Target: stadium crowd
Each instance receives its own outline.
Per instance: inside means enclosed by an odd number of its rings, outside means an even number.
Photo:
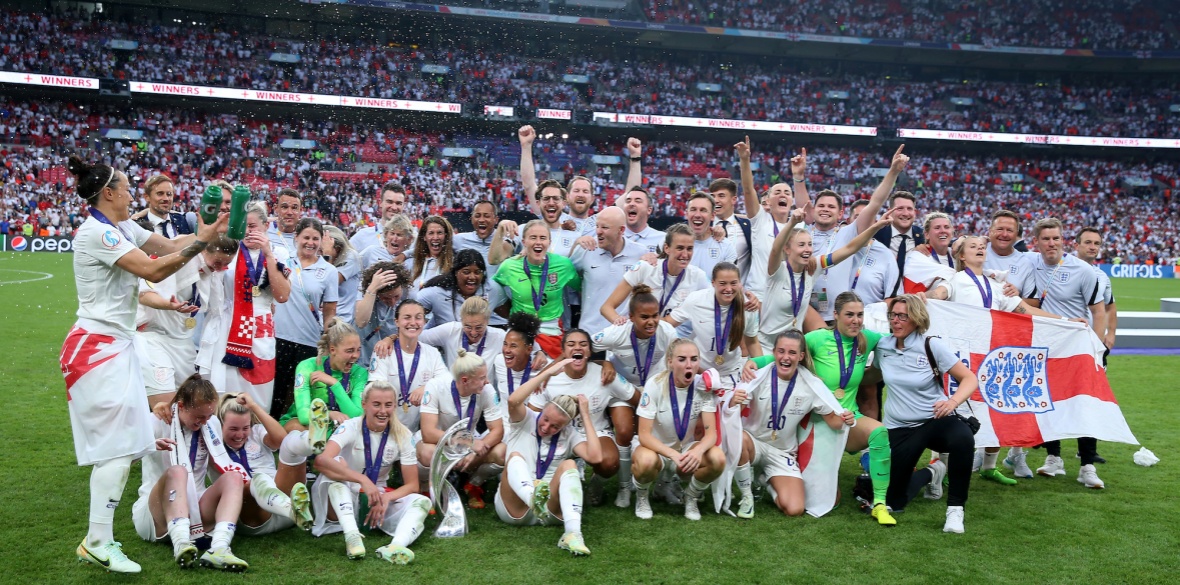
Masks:
[[[1169,109],[1180,100],[1174,85],[1163,80],[1141,84],[1094,77],[1036,83],[1011,81],[919,79],[769,61],[730,63],[715,56],[679,54],[630,54],[619,49],[603,48],[567,57],[535,57],[505,49],[492,42],[433,46],[383,46],[360,40],[294,41],[257,33],[196,27],[116,22],[11,12],[3,13],[10,31],[0,39],[0,70],[341,95],[491,105],[818,123],[1019,133],[1137,137],[1170,137],[1180,134],[1180,115]],[[138,39],[139,49],[130,53],[104,47],[107,40]],[[272,52],[300,55],[299,64],[276,63],[268,60]],[[563,82],[564,74],[588,75],[589,85]],[[451,74],[422,73],[425,65],[449,67]],[[699,84],[715,84],[720,91],[699,89]],[[969,106],[952,103],[956,98],[970,98]]]
[[[211,177],[250,185],[262,196],[272,197],[285,186],[307,193],[309,213],[336,222],[350,234],[378,217],[372,194],[389,180],[399,181],[409,194],[406,212],[414,218],[468,208],[479,199],[494,199],[506,212],[527,211],[515,179],[520,162],[514,138],[484,137],[498,146],[473,150],[472,158],[443,157],[442,148],[472,139],[310,119],[254,119],[233,115],[163,107],[114,108],[44,100],[35,103],[0,100],[0,140],[9,145],[2,153],[3,216],[11,225],[49,235],[69,235],[84,219],[83,209],[70,194],[72,187],[63,165],[66,155],[91,144],[91,135],[113,128],[145,131],[143,140],[103,140],[102,155],[141,180],[159,171],[175,178],[179,204],[195,210],[197,196]],[[1122,262],[1172,263],[1180,253],[1180,203],[1175,196],[1178,174],[1175,164],[1085,158],[935,154],[910,167],[900,181],[935,209],[952,214],[961,232],[979,232],[994,209],[1046,209],[1060,214],[1071,230],[1088,224],[1108,227],[1106,255]],[[736,158],[728,144],[656,141],[648,145],[648,187],[653,191],[655,217],[683,217],[688,195],[736,172]],[[601,204],[610,205],[624,192],[625,167],[593,164],[588,155],[570,156],[574,145],[605,155],[622,155],[622,145],[555,138],[538,140],[536,162],[545,176],[588,175]],[[811,180],[840,191],[848,202],[868,196],[886,159],[872,151],[850,148],[812,149]],[[781,181],[790,157],[802,144],[773,143],[763,147],[756,182],[763,188]],[[316,140],[316,150],[284,150],[277,145],[285,138]],[[550,157],[560,154],[567,165],[549,163]],[[1023,216],[1028,228],[1037,216],[1029,212]]]

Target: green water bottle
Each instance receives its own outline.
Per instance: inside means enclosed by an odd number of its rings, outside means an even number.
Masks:
[[[202,220],[206,225],[214,223],[218,217],[222,200],[222,192],[221,187],[214,185],[210,185],[206,189],[201,199],[199,212]]]
[[[228,232],[227,235],[230,239],[237,240],[241,240],[245,237],[246,231],[246,210],[251,196],[249,188],[244,185],[238,185],[233,190],[231,200],[231,207]]]

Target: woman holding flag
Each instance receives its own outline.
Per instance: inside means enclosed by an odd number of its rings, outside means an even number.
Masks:
[[[217,306],[210,306],[196,362],[199,372],[223,393],[249,393],[254,401],[269,411],[274,393],[276,346],[273,306],[286,303],[291,290],[286,268],[274,257],[267,235],[267,212],[264,204],[256,203],[247,210],[245,239],[239,242],[235,257],[224,273],[215,274],[210,288],[219,287],[221,292],[211,293],[211,297],[224,300]]]
[[[495,498],[496,515],[507,524],[521,526],[563,523],[565,531],[557,546],[577,556],[590,555],[590,550],[585,546],[581,530],[582,498],[581,476],[571,455],[581,458],[589,465],[598,465],[602,456],[600,443],[586,438],[597,434],[587,396],[563,394],[546,401],[539,410],[527,408],[526,403],[537,394],[551,377],[563,371],[575,360],[565,359],[556,362],[538,373],[513,391],[506,405],[509,429],[506,441],[508,457]],[[581,429],[570,423],[580,415]]]
[[[71,155],[67,168],[76,178],[76,190],[89,206],[89,216],[75,234],[73,264],[78,301],[77,320],[65,339],[59,359],[65,383],[77,464],[93,466],[90,483],[89,533],[76,550],[77,558],[115,573],[139,573],[142,567],[127,558],[113,534],[113,521],[133,460],[153,451],[155,440],[136,347],[135,324],[137,277],[157,282],[173,274],[195,257],[227,226],[228,214],[222,213],[211,226],[200,222],[197,234],[172,240],[145,230],[128,219],[132,196],[127,175],[106,164],[90,165]]]
[[[742,452],[735,475],[741,495],[738,517],[751,519],[754,515],[754,501],[752,493],[753,466],[759,468],[777,507],[787,516],[801,516],[805,510],[805,490],[798,459],[799,444],[796,431],[812,413],[819,414],[833,430],[856,426],[855,414],[851,410],[840,408],[821,381],[811,371],[811,359],[803,334],[794,329],[777,335],[773,348],[774,366],[761,370],[752,381],[735,389],[727,406],[742,409]]]
[[[1004,285],[985,273],[984,266],[987,255],[988,240],[980,236],[965,236],[956,241],[953,248],[954,265],[956,272],[951,279],[939,282],[927,295],[928,299],[944,300],[978,306],[993,310],[1056,318],[1060,317],[1030,305],[1017,296],[1009,297],[1001,293]],[[1005,485],[1015,485],[1017,480],[1004,476],[996,467],[1000,447],[982,448],[981,462],[972,466],[979,469],[981,477]],[[1027,453],[1021,447],[1012,447],[1004,464],[1011,466],[1016,477],[1032,478],[1033,474],[1026,461]]]
[[[233,554],[230,548],[242,506],[248,472],[229,456],[225,448],[220,421],[215,415],[218,399],[217,391],[211,383],[194,373],[178,389],[171,405],[170,423],[156,417],[147,428],[154,434],[157,452],[142,459],[143,476],[138,499],[133,507],[132,516],[138,536],[149,542],[171,541],[175,560],[181,568],[190,568],[197,563],[198,550],[193,541],[203,536],[205,526],[213,524],[211,547],[198,559],[202,566],[236,572],[247,571],[248,564]],[[207,488],[205,479],[212,466],[223,474]]]

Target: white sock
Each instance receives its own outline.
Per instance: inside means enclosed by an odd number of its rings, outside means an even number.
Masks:
[[[1014,460],[1019,456],[1024,453],[1024,449],[1020,447],[1011,447],[1009,450],[1008,456]]]
[[[941,452],[936,454],[941,461],[945,462],[949,461],[949,456],[950,456],[949,452]]]
[[[190,521],[189,517],[181,517],[170,520],[168,524],[168,534],[175,548],[181,545],[191,542]]]
[[[512,457],[507,463],[507,472],[509,485],[514,492],[521,500],[525,505],[531,505],[534,491],[534,473],[527,465],[522,457]]]
[[[279,453],[279,459],[280,463],[290,466],[297,466],[306,463],[307,459],[315,453],[310,444],[308,431],[291,431],[284,439],[280,446]]]
[[[736,481],[742,498],[752,498],[752,470],[750,464],[747,463],[736,467],[734,476]]]
[[[767,488],[767,492],[771,497],[772,501],[777,502],[777,490],[773,486],[772,482],[768,478],[765,484],[766,490]]]
[[[101,462],[93,466],[90,481],[90,496],[89,529],[86,539],[86,545],[90,548],[96,548],[113,541],[113,522],[116,509],[120,501],[129,473],[132,457],[121,457]]]
[[[431,506],[429,499],[418,495],[410,495],[414,500],[404,513],[395,530],[391,544],[408,548],[421,534],[424,529],[424,522],[429,513]]]
[[[328,494],[330,503],[337,516],[337,520],[345,534],[357,533],[358,529],[354,515],[352,495],[348,487],[344,483],[333,482],[328,489]]]
[[[631,448],[629,444],[625,446],[618,446],[619,456],[619,465],[618,478],[620,489],[633,489],[631,466]]]
[[[261,508],[270,514],[295,520],[295,515],[290,497],[277,488],[271,476],[261,473],[253,475],[250,485],[250,494]]]
[[[236,529],[236,524],[232,522],[222,522],[218,521],[215,526],[211,536],[210,550],[218,551],[229,548]]]
[[[561,474],[558,491],[565,532],[581,532],[581,520],[583,505],[582,485],[576,469],[569,469]]]
[[[999,453],[997,452],[991,453],[985,452],[983,457],[983,461],[981,469],[984,470],[992,469],[996,468],[996,465]]]
[[[503,470],[502,466],[492,463],[484,463],[479,466],[475,472],[470,477],[469,482],[475,486],[480,486],[490,478],[498,476]]]
[[[704,493],[708,488],[710,484],[700,482],[694,475],[690,480],[688,488],[685,491],[685,496],[689,498],[698,499],[702,493]]]

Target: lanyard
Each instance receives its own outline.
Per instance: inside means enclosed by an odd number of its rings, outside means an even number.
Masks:
[[[788,273],[788,279],[791,285],[792,297],[791,301],[792,313],[793,318],[797,321],[802,307],[802,297],[805,287],[806,267],[800,274],[798,287],[796,290],[796,284],[793,271],[789,260],[785,262]]]
[[[532,280],[532,276],[527,258],[522,258],[522,262],[524,271],[529,283],[534,309],[538,314],[545,301],[545,284],[548,279],[549,269],[549,259],[547,255],[542,267],[539,281],[539,291],[533,287]]]
[[[870,252],[875,240],[870,239],[869,244],[863,249],[864,255],[861,261],[858,265],[852,281],[849,290],[854,290],[860,278],[862,269],[868,261]]]
[[[981,296],[983,307],[988,309],[992,309],[993,295],[989,280],[986,275],[978,279],[974,272],[969,268],[965,268],[964,270],[976,286]],[[982,279],[982,285],[980,281]]]
[[[715,350],[718,358],[722,358],[727,351],[729,339],[734,318],[735,311],[732,304],[729,307],[725,321],[724,328],[722,328],[721,317],[721,305],[715,295],[714,302],[715,346]]]
[[[771,421],[774,432],[781,430],[780,421],[782,413],[786,406],[793,392],[797,378],[797,374],[793,376],[780,403],[778,399],[778,376],[775,372],[772,376],[771,388],[772,396],[772,419]]]
[[[547,455],[542,459],[541,454],[543,437],[539,434],[539,430],[535,430],[535,435],[537,440],[538,452],[535,467],[536,479],[542,479],[545,475],[555,456],[557,445],[560,438],[560,433],[550,438]]]
[[[506,364],[507,374],[507,383],[509,391],[509,397],[515,392],[515,384],[513,376],[513,371]],[[523,385],[531,378],[531,372],[532,360],[529,359],[521,376],[520,384]]]
[[[365,459],[365,464],[364,475],[368,477],[375,485],[378,481],[384,453],[391,428],[390,422],[386,424],[378,449],[377,456],[374,461],[371,455],[371,448],[370,433],[367,423],[367,418],[362,418],[361,425]]]
[[[842,390],[846,389],[856,368],[857,346],[856,340],[853,339],[850,357],[846,367],[844,348],[841,335],[837,329],[833,328],[835,339],[837,346],[839,358],[839,377],[838,388]],[[792,387],[793,389],[794,380],[792,380]],[[789,397],[790,389],[787,393]]]
[[[659,303],[659,311],[661,316],[664,316],[665,309],[671,300],[674,293],[681,283],[687,270],[687,267],[680,272],[676,277],[670,289],[667,285],[669,275],[667,265],[667,259],[665,259],[661,266],[662,268],[663,280],[661,286],[661,293]]]
[[[1059,262],[1051,275],[1046,283],[1045,287],[1041,294],[1040,299],[1042,305],[1049,291],[1050,287],[1055,280],[1056,275],[1064,263],[1064,255]]]
[[[314,318],[318,321],[321,319],[319,313],[307,292],[304,282],[303,275],[304,270],[301,264],[301,260],[296,256],[292,264],[297,277],[298,277],[299,289],[302,296],[307,300],[309,309],[312,313]]]
[[[100,222],[115,228],[116,229],[134,245],[134,239],[124,231],[122,227],[114,223],[95,207],[91,206],[88,210],[91,216]]]
[[[695,379],[689,386],[687,390],[686,401],[682,414],[678,404],[677,391],[674,382],[669,381],[669,392],[671,403],[671,407],[674,423],[676,433],[679,440],[683,441],[687,434],[691,417],[695,386]]]
[[[407,377],[403,359],[403,353],[401,349],[400,339],[395,339],[394,344],[394,353],[396,357],[398,365],[398,376],[400,387],[400,396],[404,409],[407,409],[410,402],[410,386],[415,378],[417,373],[421,354],[421,344],[419,343],[415,348],[413,361]]]
[[[645,385],[649,374],[654,355],[654,349],[657,344],[658,330],[650,337],[647,351],[644,360],[640,361],[639,341],[636,334],[633,325],[630,340],[636,363],[636,367],[641,387]]]
[[[244,467],[248,475],[252,476],[253,473],[248,461],[248,456],[246,452],[246,447],[245,443],[240,450],[235,450],[226,446],[228,455],[231,459]],[[247,438],[247,445],[249,441]]]
[[[475,427],[475,421],[473,416],[475,411],[475,406],[478,401],[478,395],[474,395],[470,397],[468,405],[466,417],[468,420],[467,429],[470,430]],[[457,389],[456,383],[452,380],[451,387],[451,392],[457,414],[462,420],[463,414],[460,395]]]
[[[341,369],[339,381],[346,395],[349,394],[350,381],[350,372],[345,372]],[[331,388],[328,388],[328,407],[330,411],[339,411],[335,395]],[[325,374],[331,377],[330,358],[325,357],[323,364]]]

